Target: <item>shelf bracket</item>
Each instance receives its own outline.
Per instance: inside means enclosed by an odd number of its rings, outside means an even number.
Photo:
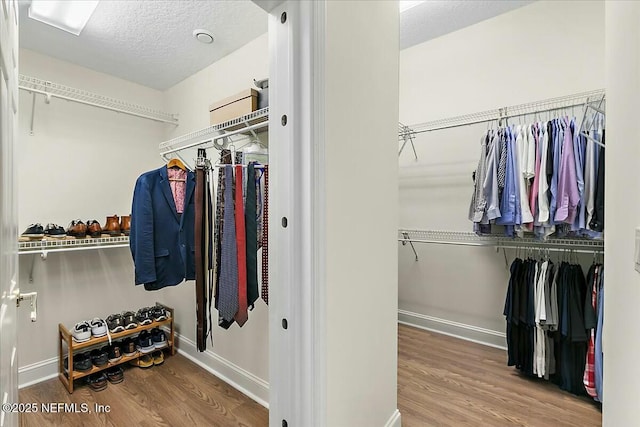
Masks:
[[[402,233],[405,240],[402,241],[402,245],[405,246],[406,246],[407,243],[409,243],[414,253],[415,257],[415,261],[417,261],[419,260],[418,255],[416,251],[412,241],[409,238],[409,237],[408,233],[404,232]]]

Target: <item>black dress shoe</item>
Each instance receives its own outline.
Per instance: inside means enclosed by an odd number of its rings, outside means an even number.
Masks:
[[[108,362],[108,353],[102,349],[95,349],[90,352],[91,363],[96,366],[101,367],[107,364]]]
[[[87,382],[90,387],[93,391],[101,391],[107,388],[107,377],[104,372],[98,372],[87,377]]]
[[[110,368],[109,367],[106,371],[105,370],[108,381],[112,383],[113,384],[121,383],[124,379],[124,373],[123,369],[119,366],[114,366]]]
[[[23,237],[27,237],[31,239],[35,239],[44,237],[44,229],[41,224],[37,223],[38,224],[32,224],[23,232],[21,236]]]

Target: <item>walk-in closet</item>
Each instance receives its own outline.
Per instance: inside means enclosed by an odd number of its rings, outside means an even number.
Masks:
[[[0,427],[112,425],[340,427],[461,426],[639,426],[640,368],[635,359],[640,335],[634,321],[640,297],[640,221],[637,112],[640,108],[640,3],[627,1],[509,0],[343,1],[245,0],[0,0]]]

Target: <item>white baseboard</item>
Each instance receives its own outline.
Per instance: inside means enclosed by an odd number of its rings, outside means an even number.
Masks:
[[[488,346],[506,350],[506,336],[504,332],[496,331],[475,326],[412,312],[404,310],[398,310],[398,323],[419,328],[476,343]]]
[[[401,427],[401,415],[398,409],[397,408],[386,423],[384,427]]]
[[[210,350],[198,353],[196,343],[189,339],[176,333],[177,348],[179,353],[214,375],[263,406],[268,409],[269,405],[269,383],[227,360]]]
[[[58,357],[49,359],[21,367],[18,370],[18,383],[20,389],[57,377],[58,373]]]

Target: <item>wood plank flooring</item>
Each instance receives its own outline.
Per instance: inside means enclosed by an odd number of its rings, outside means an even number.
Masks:
[[[80,382],[76,382],[77,389],[70,395],[57,378],[20,390],[20,402],[42,402],[87,403],[92,411],[95,403],[111,406],[110,413],[86,413],[22,414],[21,427],[63,426],[67,427],[94,426],[134,427],[179,426],[239,426],[248,427],[268,425],[268,410],[182,356],[166,357],[164,364],[147,369],[123,365],[125,372],[125,381],[119,384],[109,384],[105,391],[94,392]]]
[[[506,366],[506,352],[501,350],[399,324],[398,402],[403,427],[426,426],[521,426],[540,427],[601,426],[601,414],[596,403],[589,399],[576,397],[547,382],[530,379],[518,374],[515,369]]]
[[[528,379],[506,366],[506,355],[504,351],[399,324],[398,402],[403,427],[458,426],[486,427],[490,426],[571,427],[601,426],[601,413],[591,399],[575,397],[546,382]],[[184,357],[179,355],[167,358],[164,365],[145,370],[130,367],[125,370],[125,382],[110,386],[102,392],[92,392],[87,386],[81,386],[70,396],[57,378],[20,390],[21,402],[43,402],[88,403],[93,410],[94,403],[111,405],[111,413],[73,414],[24,414],[21,419],[22,427],[61,426],[69,427],[82,426],[213,426],[217,427],[236,426],[259,427],[268,425],[268,411],[264,408],[214,376],[207,373]]]

